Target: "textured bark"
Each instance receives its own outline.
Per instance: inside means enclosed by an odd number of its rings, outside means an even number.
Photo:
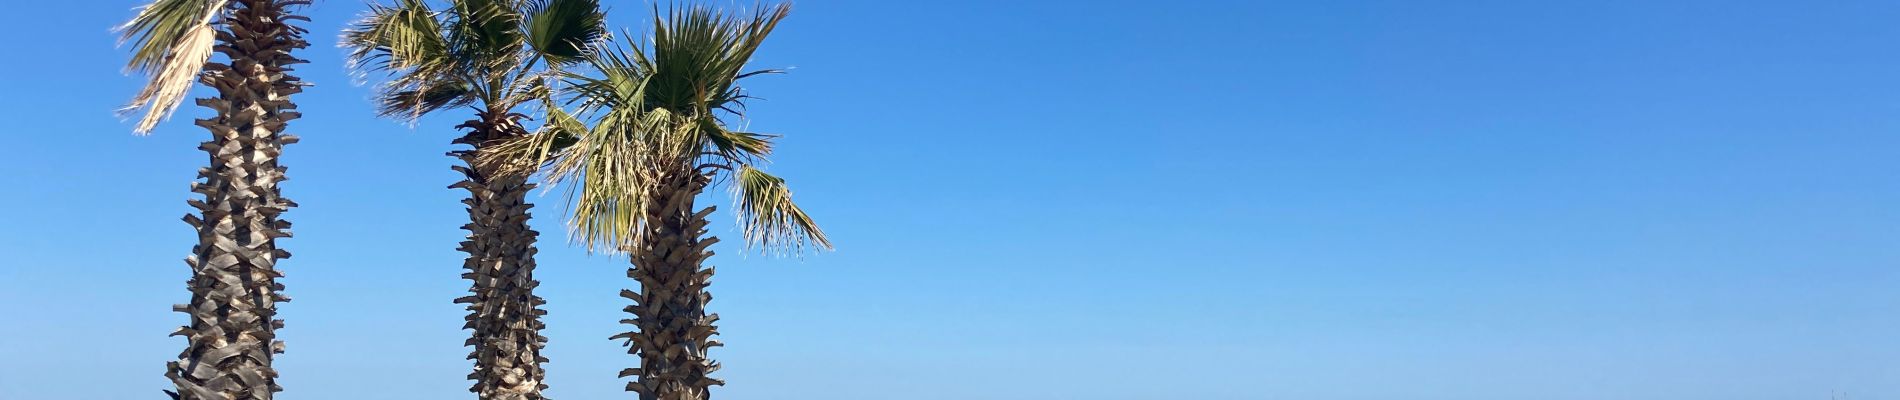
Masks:
[[[283,132],[287,122],[300,117],[288,96],[301,91],[302,83],[288,73],[291,65],[303,62],[289,53],[308,44],[299,37],[306,31],[288,24],[286,8],[302,2],[270,0],[234,0],[231,12],[218,31],[216,50],[230,59],[228,63],[207,63],[201,82],[218,90],[218,97],[199,99],[196,104],[215,110],[216,117],[195,122],[213,135],[199,147],[209,153],[210,166],[202,169],[191,190],[203,196],[187,202],[198,211],[183,218],[197,230],[199,241],[186,261],[194,273],[187,286],[192,293],[190,302],[173,308],[190,316],[190,323],[173,334],[187,337],[187,346],[177,361],[169,362],[166,375],[177,387],[174,397],[189,400],[266,400],[282,389],[275,381],[274,355],[282,352],[282,342],[275,340],[275,330],[283,326],[276,316],[275,302],[287,301],[275,262],[290,255],[276,246],[276,239],[290,236],[290,223],[279,216],[296,204],[280,195],[278,184],[286,178],[277,160],[283,146],[298,140]]]
[[[723,381],[707,376],[721,367],[707,356],[708,349],[722,345],[716,338],[718,314],[706,314],[706,306],[712,297],[706,290],[714,271],[711,267],[701,268],[701,263],[714,254],[707,248],[719,239],[706,235],[707,216],[713,212],[713,206],[695,210],[694,200],[710,181],[707,176],[680,173],[672,178],[672,192],[646,210],[650,224],[628,252],[632,266],[626,274],[640,285],[640,291],[623,290],[622,296],[635,302],[624,309],[635,317],[620,322],[636,327],[634,331],[613,336],[617,339],[626,339],[630,354],[639,355],[641,367],[622,370],[620,377],[637,377],[625,389],[638,394],[640,400],[708,400],[710,385],[724,385]]]
[[[475,370],[467,377],[477,382],[469,389],[485,400],[540,400],[546,387],[540,352],[547,340],[539,332],[545,326],[538,318],[546,312],[538,308],[546,302],[532,293],[538,283],[533,277],[536,232],[528,226],[530,204],[524,199],[533,186],[520,174],[502,174],[476,163],[476,150],[450,152],[466,165],[453,167],[467,178],[450,187],[469,190],[471,196],[465,200],[472,221],[463,227],[470,231],[469,239],[461,244],[460,250],[469,253],[462,276],[472,281],[471,296],[456,299],[470,310],[464,329],[473,329],[472,337],[464,343],[475,348],[467,358],[475,360]],[[526,134],[517,114],[483,112],[476,119],[459,126],[470,131],[454,143],[481,147],[496,140]]]

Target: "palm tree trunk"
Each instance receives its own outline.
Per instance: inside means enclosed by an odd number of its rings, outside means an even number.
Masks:
[[[199,211],[183,218],[197,230],[199,241],[186,261],[194,273],[187,286],[192,293],[190,302],[173,308],[190,316],[190,324],[173,333],[187,338],[187,347],[176,361],[169,362],[166,375],[178,388],[172,397],[190,400],[265,400],[280,390],[272,364],[274,355],[282,352],[283,342],[275,340],[275,331],[284,323],[276,317],[275,303],[287,300],[274,263],[291,255],[277,247],[275,239],[290,236],[290,223],[279,215],[296,204],[280,195],[278,184],[286,178],[277,158],[284,145],[297,142],[297,137],[283,133],[287,122],[300,117],[288,96],[301,91],[302,82],[288,74],[290,65],[304,63],[289,53],[308,44],[299,37],[305,30],[287,24],[286,20],[303,18],[289,15],[284,8],[297,2],[272,0],[238,0],[217,34],[216,50],[229,57],[226,64],[208,63],[200,81],[218,90],[218,97],[199,99],[196,104],[215,110],[216,117],[195,121],[213,135],[199,147],[208,153],[210,166],[201,169],[191,190],[203,196],[187,202]]]
[[[620,321],[637,329],[614,337],[628,340],[629,353],[640,356],[640,367],[622,370],[621,377],[636,376],[626,389],[637,393],[640,400],[708,400],[710,385],[724,385],[723,381],[707,376],[721,367],[707,356],[708,349],[722,345],[716,338],[718,314],[706,314],[706,304],[712,299],[706,289],[714,272],[713,268],[701,268],[701,263],[714,254],[707,248],[719,239],[705,235],[708,216],[715,207],[695,210],[694,200],[710,181],[707,176],[683,174],[673,179],[675,191],[661,201],[647,207],[648,221],[653,221],[628,251],[632,266],[626,274],[639,283],[640,291],[623,290],[622,295],[636,303],[624,309],[635,317]]]
[[[450,187],[469,190],[471,196],[464,201],[472,221],[463,227],[470,231],[469,239],[461,244],[460,250],[469,253],[462,276],[472,281],[471,296],[456,299],[456,303],[465,303],[469,311],[464,328],[473,330],[472,337],[464,343],[475,348],[467,358],[475,360],[475,370],[467,377],[477,382],[469,389],[484,400],[542,400],[541,393],[546,387],[540,352],[547,340],[539,333],[544,326],[538,318],[546,312],[538,308],[546,302],[532,293],[538,282],[533,278],[536,232],[528,226],[531,205],[524,199],[533,186],[518,174],[499,174],[495,169],[476,164],[477,150],[450,152],[465,163],[454,167],[467,178]],[[477,118],[457,127],[470,129],[469,133],[454,142],[479,148],[498,139],[525,134],[526,130],[518,124],[519,114],[482,112]]]

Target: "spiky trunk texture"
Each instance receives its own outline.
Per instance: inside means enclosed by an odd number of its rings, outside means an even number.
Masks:
[[[294,136],[283,133],[287,122],[300,117],[288,96],[301,91],[301,80],[288,74],[290,65],[304,63],[290,53],[307,45],[300,37],[305,31],[286,22],[295,18],[284,9],[302,2],[271,0],[241,0],[231,3],[232,10],[217,34],[216,50],[230,59],[228,63],[207,63],[201,82],[218,90],[218,97],[199,99],[196,104],[215,110],[216,117],[195,121],[213,135],[199,147],[209,153],[210,166],[202,169],[191,190],[204,197],[188,201],[199,213],[185,215],[185,221],[197,230],[199,241],[186,261],[194,273],[187,286],[192,293],[190,303],[173,307],[190,316],[190,324],[174,333],[187,337],[187,346],[177,361],[169,362],[167,375],[177,387],[174,397],[189,400],[267,400],[283,388],[276,384],[273,356],[282,352],[283,342],[275,340],[275,331],[284,323],[276,317],[275,303],[290,300],[281,291],[276,261],[291,256],[276,246],[276,239],[290,236],[290,223],[279,216],[296,204],[280,195],[278,184],[286,178],[277,160],[283,146],[298,141]]]
[[[622,370],[620,377],[635,376],[636,380],[627,385],[626,390],[636,392],[641,400],[703,400],[709,398],[709,387],[725,383],[708,375],[721,367],[708,357],[708,349],[722,345],[716,338],[718,314],[708,314],[705,307],[712,297],[706,290],[714,271],[711,267],[702,268],[701,263],[714,254],[707,248],[719,239],[706,235],[707,216],[713,212],[714,206],[695,210],[694,200],[710,181],[708,176],[688,173],[671,176],[673,190],[660,201],[647,206],[647,221],[653,221],[628,251],[632,266],[626,274],[640,285],[640,291],[623,290],[621,295],[635,302],[624,309],[635,317],[620,322],[636,327],[634,331],[616,335],[615,339],[626,339],[630,354],[640,356],[640,367]]]
[[[538,282],[533,278],[536,232],[529,227],[530,207],[525,197],[533,187],[521,174],[499,174],[496,169],[476,163],[478,150],[499,139],[522,135],[527,132],[518,122],[522,115],[503,112],[483,111],[476,118],[457,127],[470,130],[454,143],[474,146],[477,150],[450,152],[466,165],[452,167],[467,177],[451,187],[469,190],[471,196],[466,200],[471,222],[463,227],[470,231],[468,240],[461,243],[460,250],[469,253],[462,276],[472,281],[471,296],[456,299],[456,303],[468,304],[465,328],[474,330],[465,344],[474,347],[468,358],[476,361],[474,371],[467,377],[477,382],[469,389],[484,400],[540,400],[546,387],[540,352],[547,340],[539,332],[545,326],[538,318],[546,312],[538,308],[546,302],[532,293]]]

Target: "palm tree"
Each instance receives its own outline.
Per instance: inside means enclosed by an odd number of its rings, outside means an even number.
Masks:
[[[724,183],[734,192],[746,242],[769,249],[797,251],[807,247],[830,248],[829,241],[807,214],[792,202],[784,180],[755,168],[769,153],[775,136],[732,130],[720,115],[738,116],[746,97],[736,84],[737,80],[773,70],[745,72],[744,65],[790,8],[782,5],[737,18],[702,6],[679,9],[656,19],[651,47],[605,48],[594,52],[588,63],[600,76],[564,73],[575,114],[549,105],[542,134],[519,138],[485,152],[482,161],[522,170],[541,170],[554,185],[567,181],[576,233],[591,250],[628,252],[632,267],[626,272],[640,287],[621,294],[635,303],[625,308],[633,317],[621,321],[635,330],[618,335],[640,359],[640,367],[623,370],[620,376],[636,378],[626,386],[644,400],[696,400],[709,398],[708,387],[724,383],[708,376],[720,366],[708,358],[707,350],[720,345],[714,323],[719,316],[705,312],[712,295],[705,291],[715,270],[701,265],[713,253],[707,249],[719,239],[705,235],[711,208],[695,204],[704,189]]]
[[[197,104],[215,111],[215,116],[195,122],[213,135],[198,148],[209,153],[209,166],[201,169],[191,190],[203,196],[187,202],[198,211],[183,218],[198,231],[198,243],[186,260],[193,273],[187,285],[192,294],[190,302],[172,308],[189,316],[191,322],[174,333],[187,338],[187,346],[176,361],[168,362],[167,374],[178,390],[165,392],[177,399],[269,399],[282,388],[276,383],[273,356],[282,352],[283,343],[274,338],[283,321],[276,319],[276,303],[286,301],[275,263],[290,256],[274,240],[290,236],[290,223],[279,215],[296,204],[281,196],[278,183],[286,178],[277,160],[283,146],[297,141],[297,137],[283,133],[288,122],[300,116],[289,96],[302,91],[303,82],[290,74],[292,65],[305,62],[290,54],[308,44],[301,37],[306,31],[289,23],[308,19],[291,13],[290,9],[307,4],[304,0],[152,0],[119,29],[134,51],[128,68],[150,75],[149,83],[121,113],[144,112],[134,131],[144,135],[178,108],[195,80],[217,90],[217,97],[197,99]],[[225,62],[211,62],[213,52],[225,55]]]
[[[474,330],[466,344],[475,348],[468,357],[475,360],[471,390],[486,400],[538,400],[546,387],[540,352],[547,340],[540,333],[543,300],[532,292],[538,283],[533,276],[536,232],[528,227],[530,205],[524,197],[533,187],[524,176],[473,164],[476,152],[505,139],[530,134],[517,110],[545,94],[545,72],[579,61],[584,49],[604,35],[604,19],[597,0],[456,0],[439,13],[424,0],[398,0],[393,6],[373,5],[367,15],[344,32],[343,45],[351,50],[351,66],[362,71],[381,71],[393,77],[378,92],[382,115],[412,119],[445,108],[468,106],[475,110],[473,118],[455,127],[467,132],[452,142],[474,148],[448,153],[466,164],[453,167],[466,178],[450,187],[468,190],[469,237],[458,249],[468,253],[463,277],[472,281],[471,295],[454,300],[469,305],[465,328]]]

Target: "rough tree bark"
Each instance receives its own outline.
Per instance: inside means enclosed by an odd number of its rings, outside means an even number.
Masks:
[[[187,286],[192,293],[190,302],[173,308],[190,316],[190,323],[173,334],[187,337],[187,346],[177,361],[169,362],[167,374],[178,390],[168,394],[186,400],[267,400],[280,390],[272,364],[274,355],[282,352],[283,342],[275,340],[275,330],[282,327],[282,320],[275,319],[277,302],[288,301],[276,279],[282,277],[274,263],[291,255],[276,246],[276,239],[290,236],[290,223],[279,217],[296,203],[282,197],[277,184],[286,178],[277,160],[283,146],[297,141],[297,137],[283,133],[287,122],[300,116],[288,98],[304,86],[288,66],[305,62],[290,54],[308,44],[299,37],[306,31],[287,22],[304,18],[287,14],[285,7],[304,5],[303,1],[263,0],[237,0],[221,24],[215,49],[229,59],[228,63],[207,63],[199,81],[217,90],[219,97],[198,99],[197,104],[217,111],[215,117],[195,121],[213,135],[199,147],[209,154],[210,166],[202,169],[191,190],[203,196],[187,202],[198,211],[183,218],[197,230],[199,241],[186,261],[194,273]]]
[[[477,382],[469,389],[484,400],[541,400],[545,384],[540,352],[547,340],[539,332],[545,326],[538,318],[546,312],[538,308],[546,302],[532,293],[538,282],[533,278],[536,232],[528,226],[531,205],[524,199],[533,186],[520,174],[499,174],[496,169],[476,163],[478,150],[496,140],[527,134],[518,121],[524,116],[510,113],[484,111],[476,119],[457,126],[470,131],[453,143],[473,146],[478,149],[450,152],[466,165],[452,167],[465,175],[465,179],[450,187],[468,190],[471,196],[464,200],[472,222],[463,227],[470,231],[468,240],[461,243],[460,250],[469,253],[462,277],[472,281],[471,296],[456,299],[456,303],[468,304],[465,328],[474,330],[465,344],[475,348],[467,358],[475,360],[475,368],[468,378]]]
[[[628,251],[632,266],[626,274],[640,285],[640,291],[623,290],[621,295],[635,302],[624,310],[635,317],[620,322],[634,326],[635,330],[612,337],[627,340],[630,354],[640,356],[640,367],[622,370],[620,377],[637,377],[625,389],[637,393],[640,400],[708,400],[710,386],[723,385],[724,381],[707,376],[721,367],[707,356],[708,349],[722,345],[716,338],[718,314],[706,314],[706,306],[712,297],[706,290],[714,271],[712,267],[701,268],[701,263],[714,254],[707,248],[719,240],[706,235],[707,216],[714,211],[714,206],[695,210],[694,200],[709,182],[709,177],[695,174],[679,174],[670,179],[676,189],[662,201],[649,205],[647,219],[652,222]]]

